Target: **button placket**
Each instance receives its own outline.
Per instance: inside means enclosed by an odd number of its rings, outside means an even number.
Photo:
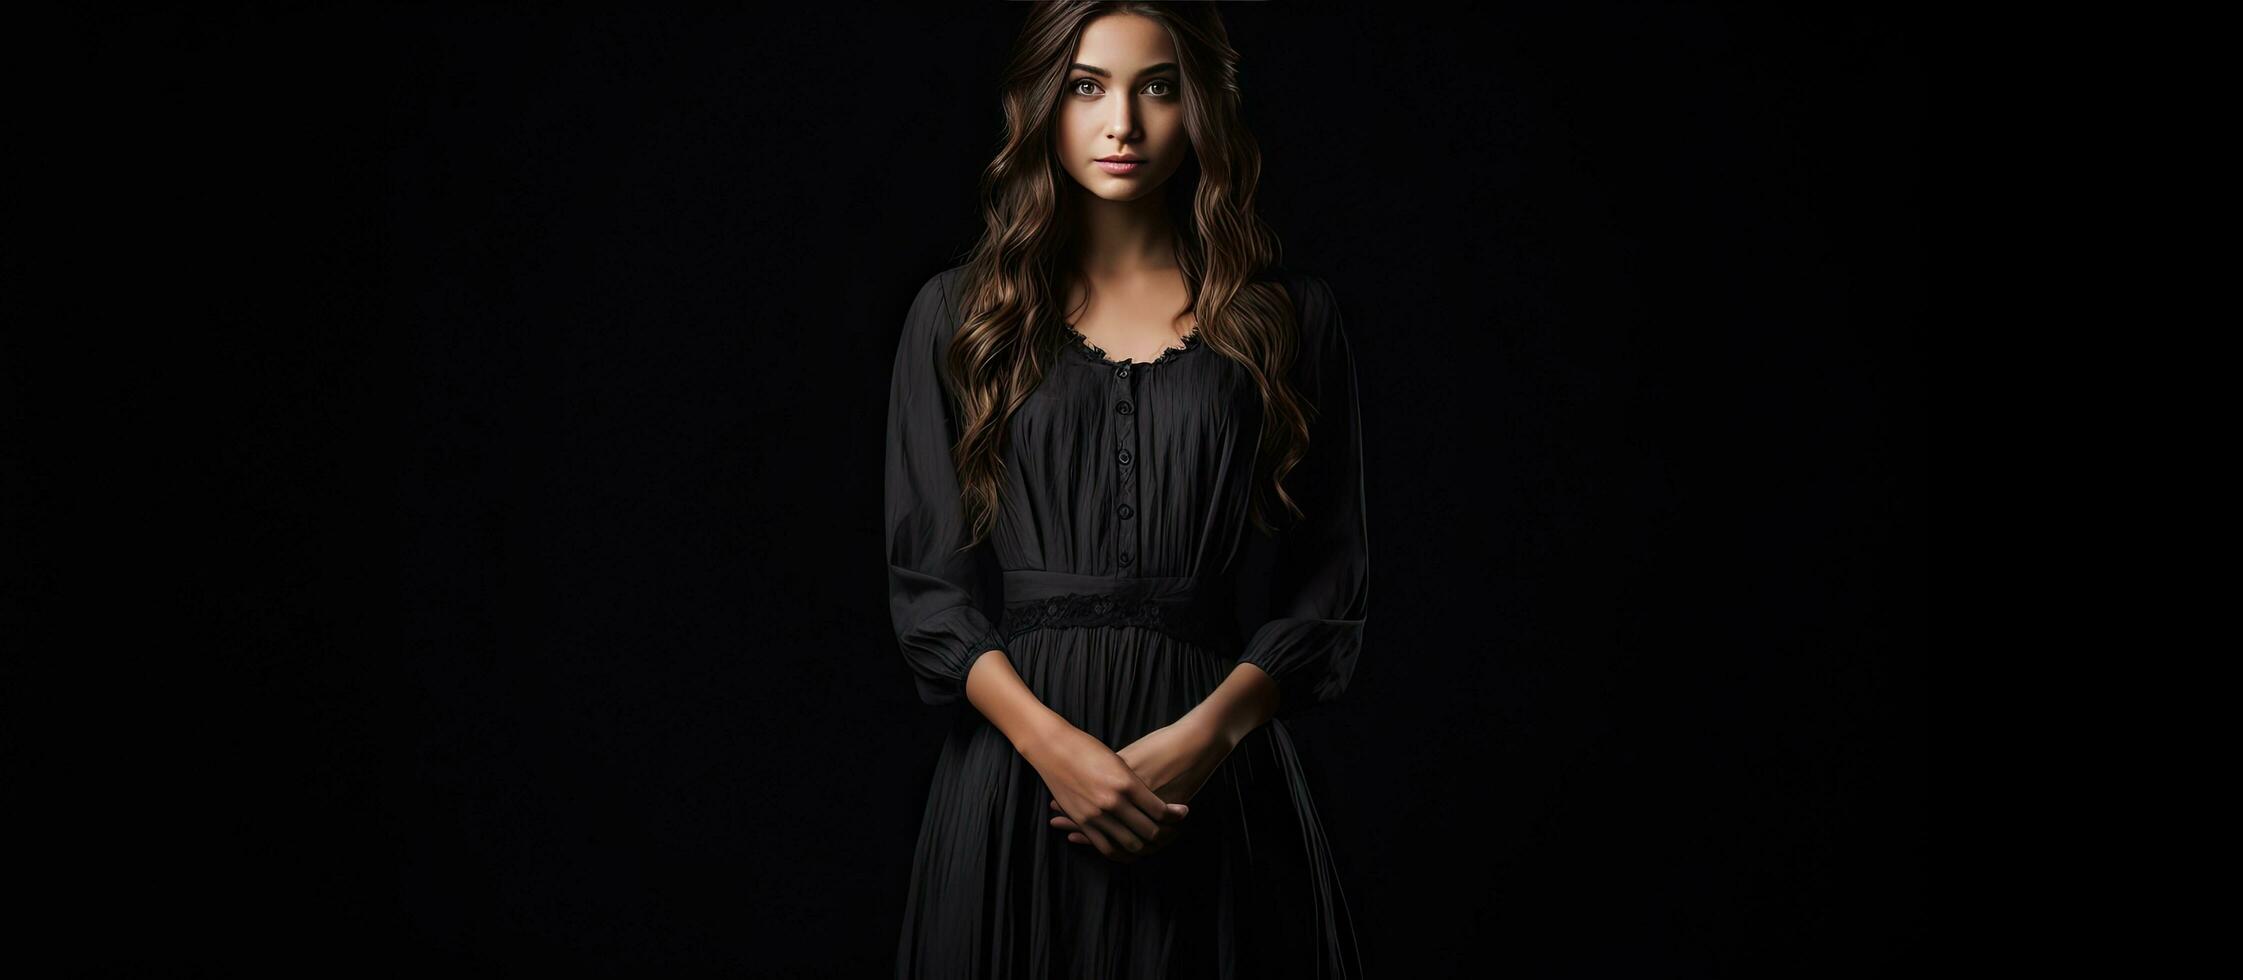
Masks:
[[[1111,389],[1116,422],[1112,429],[1115,434],[1114,456],[1117,475],[1116,510],[1119,519],[1114,522],[1116,562],[1124,575],[1130,575],[1137,564],[1139,539],[1138,470],[1136,403],[1131,382],[1133,372],[1127,363],[1114,369]]]

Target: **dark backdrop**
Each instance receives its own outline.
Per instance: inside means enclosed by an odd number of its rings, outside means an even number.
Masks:
[[[22,152],[80,182],[63,250],[119,315],[90,323],[157,466],[85,494],[18,473],[11,527],[115,507],[164,530],[150,562],[101,560],[112,582],[180,614],[178,633],[97,668],[131,699],[72,737],[97,765],[62,770],[60,823],[80,836],[51,903],[58,919],[131,923],[75,953],[89,969],[135,965],[464,968],[487,974],[885,976],[943,712],[918,704],[886,623],[878,477],[887,368],[910,296],[978,231],[973,184],[999,132],[994,74],[1023,9],[987,3],[654,14],[587,10],[230,8],[90,14],[47,36],[81,105]],[[1363,391],[1376,586],[1366,652],[1344,710],[1294,725],[1378,976],[1870,975],[1915,965],[1923,942],[1925,436],[1919,132],[1925,92],[1915,27],[1844,11],[1561,3],[1459,8],[1461,21],[1353,5],[1228,5],[1266,175],[1260,198],[1292,265],[1327,277],[1348,314]],[[35,428],[50,412],[12,395],[15,418]]]

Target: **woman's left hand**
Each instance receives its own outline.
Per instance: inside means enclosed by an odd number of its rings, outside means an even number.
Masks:
[[[1153,730],[1115,753],[1166,803],[1188,803],[1227,757],[1231,748],[1200,728],[1173,723]],[[1054,800],[1049,807],[1058,814],[1049,820],[1052,827],[1067,831],[1069,841],[1089,845],[1088,840]]]

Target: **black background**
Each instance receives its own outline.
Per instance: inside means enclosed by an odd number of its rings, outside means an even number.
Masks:
[[[886,976],[943,711],[918,704],[887,627],[877,515],[886,370],[911,295],[976,233],[974,182],[999,134],[994,77],[1023,9],[989,3],[661,13],[552,9],[218,7],[77,14],[31,36],[58,67],[30,110],[53,134],[19,150],[61,219],[11,260],[18,277],[75,276],[64,332],[100,359],[89,412],[39,398],[45,369],[12,356],[10,413],[53,466],[10,468],[11,622],[68,620],[89,704],[17,744],[54,816],[44,925],[100,926],[71,947],[84,973],[155,967],[572,975]],[[1364,399],[1376,596],[1366,652],[1345,709],[1295,727],[1376,976],[1865,976],[1914,966],[1924,937],[1924,389],[1919,130],[1925,94],[1915,26],[1826,10],[1530,3],[1427,18],[1364,5],[1226,4],[1266,172],[1260,198],[1292,265],[1327,277],[1347,314]],[[63,616],[60,595],[76,580],[128,601]],[[109,427],[119,440],[47,439],[65,421]]]

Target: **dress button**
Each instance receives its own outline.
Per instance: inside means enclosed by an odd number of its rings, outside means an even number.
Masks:
[[[1126,503],[1119,506],[1119,516],[1123,519],[1128,519],[1132,517],[1134,512],[1132,507]]]
[[[1116,373],[1117,377],[1124,379],[1130,378],[1131,370],[1129,366],[1124,365],[1117,368]]]
[[[1119,555],[1119,564],[1126,566],[1130,564],[1132,560],[1131,556],[1128,552],[1124,552]]]
[[[1125,449],[1118,452],[1117,459],[1121,465],[1128,465],[1131,461],[1131,455],[1129,451]]]
[[[1116,409],[1118,413],[1126,416],[1133,413],[1133,407],[1130,402],[1125,400],[1118,403]]]

